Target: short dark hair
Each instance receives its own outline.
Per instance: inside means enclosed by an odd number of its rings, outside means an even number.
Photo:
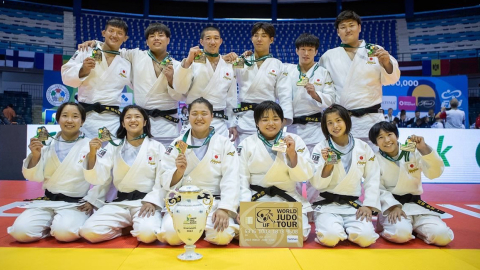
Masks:
[[[420,113],[420,112],[421,111],[417,109],[415,112],[416,114],[417,112]]]
[[[381,130],[383,130],[386,132],[393,132],[396,136],[398,140],[399,134],[399,133],[398,129],[395,124],[386,121],[382,121],[373,125],[371,129],[369,131],[369,140],[376,145],[377,145],[377,138]]]
[[[359,15],[353,11],[349,10],[344,10],[346,11],[343,11],[337,16],[334,24],[336,30],[337,29],[338,29],[339,24],[343,21],[348,20],[355,20],[360,26],[361,24],[361,19]]]
[[[206,99],[202,97],[201,97],[192,101],[188,106],[188,113],[190,114],[192,107],[195,104],[205,104],[208,108],[211,114],[212,113],[213,115],[213,105]]]
[[[344,121],[346,126],[346,130],[345,132],[346,134],[350,133],[350,132],[352,125],[351,119],[348,110],[342,106],[338,104],[334,104],[324,110],[321,121],[321,125],[322,131],[326,139],[328,139],[331,137],[328,131],[327,124],[327,115],[331,113],[338,113],[340,117]]]
[[[264,22],[258,22],[254,24],[251,31],[251,35],[252,37],[261,29],[263,29],[267,35],[269,35],[270,38],[275,37],[275,28],[272,24]]]
[[[143,132],[146,133],[149,138],[154,137],[151,133],[151,127],[150,120],[148,115],[144,109],[137,105],[127,105],[123,110],[120,115],[120,125],[116,133],[116,137],[120,139],[124,139],[125,138],[127,134],[127,130],[126,129],[122,124],[124,120],[126,113],[131,109],[136,109],[141,113],[143,117],[146,122],[146,124],[143,128]]]
[[[108,20],[105,26],[105,30],[110,26],[119,28],[123,29],[126,35],[128,35],[128,26],[125,21],[124,21],[120,18],[116,17]]]
[[[318,50],[320,43],[320,41],[318,37],[312,34],[308,33],[303,33],[296,39],[295,44],[296,48],[298,49],[301,47],[315,47],[315,50]]]
[[[400,113],[400,117],[402,115],[406,115],[406,110],[402,109]]]
[[[254,118],[255,124],[259,124],[258,123],[266,111],[271,110],[277,114],[283,122],[284,118],[284,115],[283,110],[280,105],[273,101],[263,101],[255,107],[254,112]]]
[[[85,122],[86,118],[86,112],[83,106],[77,103],[73,102],[65,102],[58,107],[56,113],[57,117],[55,118],[59,119],[58,118],[62,113],[65,107],[69,105],[72,106],[76,106],[79,111],[81,116],[82,122]]]
[[[170,29],[165,24],[159,23],[151,23],[146,29],[144,33],[145,37],[145,39],[148,39],[149,36],[158,32],[159,33],[164,33],[167,38],[170,38],[171,34]]]
[[[220,29],[214,26],[208,26],[204,28],[203,28],[200,35],[200,39],[203,39],[205,34],[205,32],[210,31],[217,31],[219,34],[220,38],[222,37],[222,33],[221,33]]]
[[[12,104],[8,104],[7,107],[13,108],[14,105]]]

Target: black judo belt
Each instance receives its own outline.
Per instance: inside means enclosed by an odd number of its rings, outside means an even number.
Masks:
[[[321,205],[325,205],[333,203],[343,204],[347,204],[355,208],[356,209],[358,209],[363,206],[355,202],[360,197],[344,195],[336,194],[328,192],[323,192],[319,195],[325,199],[320,201],[312,203],[313,206]],[[371,214],[375,216],[379,213],[374,211]]]
[[[434,207],[430,205],[426,202],[422,200],[420,195],[416,195],[410,194],[400,195],[392,194],[396,200],[400,202],[403,206],[406,203],[414,203],[419,205],[429,210],[440,214],[444,214],[445,212]]]
[[[137,190],[135,190],[135,191],[127,193],[122,192],[118,191],[117,196],[117,198],[112,202],[117,202],[126,201],[124,200],[130,201],[142,199],[148,194]]]
[[[379,109],[381,108],[381,104],[378,104],[367,108],[363,108],[359,109],[349,110],[349,114],[352,116],[357,117],[361,117],[366,114],[373,113],[379,113]]]
[[[322,113],[317,113],[315,114],[306,116],[302,116],[293,118],[293,124],[302,124],[304,125],[310,122],[321,122]]]
[[[236,113],[242,112],[250,110],[254,110],[258,104],[256,103],[251,103],[241,102],[240,107],[241,108],[235,108],[234,107],[233,112]]]
[[[103,113],[101,112],[107,111],[112,112],[118,115],[122,114],[121,113],[119,110],[119,106],[115,106],[103,105],[98,102],[91,104],[80,102],[78,103],[83,106],[86,112],[87,113],[91,111],[94,111],[98,113]]]
[[[213,117],[223,119],[228,120],[228,118],[225,114],[223,110],[219,110],[217,111],[213,111]]]
[[[177,196],[179,197],[173,197],[168,199],[169,203],[172,204],[177,203],[181,201],[181,197]],[[210,198],[209,194],[204,193],[204,195],[199,195],[198,194],[197,199],[208,199]],[[214,199],[216,200],[220,200],[221,198],[221,196],[219,195],[213,195]]]
[[[272,186],[267,188],[260,186],[254,185],[250,185],[251,189],[257,192],[257,193],[252,196],[251,200],[252,202],[256,201],[262,197],[266,195],[270,196],[271,197],[278,196],[288,201],[289,202],[294,202],[298,201],[296,200],[292,197],[286,193],[287,192],[275,186]]]
[[[150,116],[154,118],[158,117],[162,117],[172,122],[177,123],[179,122],[179,119],[176,118],[171,116],[171,114],[175,114],[177,113],[177,109],[165,110],[160,110],[156,109],[150,110],[144,109],[147,113]]]
[[[60,193],[56,194],[49,192],[51,191],[45,190],[45,196],[36,198],[34,199],[27,199],[23,201],[34,201],[38,200],[51,201],[63,201],[73,203],[80,203],[78,202],[84,198],[80,197],[71,197]]]

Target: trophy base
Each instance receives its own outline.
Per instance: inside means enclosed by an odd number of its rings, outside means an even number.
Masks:
[[[186,251],[183,253],[177,256],[178,259],[184,261],[193,261],[201,259],[204,256],[194,251],[196,246],[194,245],[185,245],[184,247]]]

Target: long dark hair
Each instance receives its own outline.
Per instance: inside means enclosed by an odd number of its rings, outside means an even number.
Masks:
[[[143,117],[146,122],[146,124],[143,128],[143,133],[146,133],[149,138],[153,137],[151,134],[151,127],[150,120],[148,116],[148,115],[144,109],[137,105],[129,105],[125,107],[120,115],[120,125],[116,133],[116,137],[120,139],[121,139],[125,138],[127,134],[127,130],[126,129],[122,124],[124,121],[125,116],[129,109],[136,109],[141,113]]]

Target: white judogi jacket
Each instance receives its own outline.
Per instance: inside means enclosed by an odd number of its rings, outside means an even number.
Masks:
[[[283,65],[280,60],[273,58],[268,58],[263,62],[259,69],[256,63],[249,67],[245,65],[243,69],[234,69],[236,75],[239,91],[239,102],[254,103],[260,103],[267,100],[273,101],[277,101],[283,110],[284,117],[287,121],[287,125],[291,125],[293,116],[292,97],[292,92],[290,80],[287,73],[283,69]],[[236,114],[238,119],[234,124],[240,132],[245,131],[252,133],[256,131],[253,113],[253,109],[245,112],[240,112]],[[251,55],[251,61],[255,57]]]
[[[113,183],[117,190],[121,192],[128,193],[137,190],[148,194],[141,200],[114,202],[109,203],[123,206],[138,207],[142,206],[141,201],[151,203],[162,209],[164,205],[164,193],[161,188],[160,177],[162,173],[162,169],[161,165],[165,148],[161,143],[150,138],[146,137],[144,140],[132,166],[129,166],[124,160],[121,153],[126,142],[117,147],[109,144],[105,147],[106,152],[102,158],[97,154],[97,158],[95,166],[91,170],[87,170],[85,164],[84,169],[85,180],[94,185],[101,185],[110,184],[112,180],[111,176],[113,173]],[[99,149],[96,153],[101,153],[102,149]]]
[[[290,162],[285,153],[277,152],[275,160],[272,159],[263,142],[256,134],[251,135],[241,142],[237,149],[240,159],[240,165],[241,201],[249,202],[257,192],[250,189],[250,185],[258,185],[266,188],[275,186],[285,191],[289,195],[302,204],[302,209],[304,214],[313,210],[310,203],[296,191],[296,184],[312,177],[313,173],[313,169],[312,162],[309,157],[309,151],[302,139],[295,134],[284,133],[284,136],[290,135],[295,141],[295,146],[297,153],[297,165],[293,168],[290,167]],[[286,201],[278,196],[271,197],[266,195],[257,200],[260,201]]]
[[[321,192],[328,192],[341,195],[354,196],[360,197],[362,194],[362,176],[364,180],[363,186],[365,194],[363,202],[356,201],[363,206],[373,207],[378,211],[381,209],[380,204],[380,191],[379,187],[380,183],[379,165],[371,148],[364,142],[355,138],[355,145],[352,154],[350,169],[346,173],[341,159],[334,167],[332,173],[324,179],[321,175],[326,162],[321,155],[321,150],[329,146],[328,141],[325,140],[316,145],[312,154],[312,159],[315,165],[315,173],[312,179],[310,179],[311,185]],[[349,205],[342,205],[335,203],[329,204],[317,207],[317,211],[324,213],[347,214],[355,214],[357,210],[353,207]]]
[[[311,115],[322,112],[326,108],[335,102],[335,88],[328,71],[320,65],[314,73],[314,71],[316,64],[311,67],[306,74],[309,78],[309,82],[314,85],[316,92],[322,100],[322,104],[318,102],[310,96],[304,86],[297,86],[296,84],[299,79],[300,72],[298,70],[297,65],[291,64],[284,64],[285,71],[288,72],[288,76],[290,80],[292,91],[294,117],[305,116]],[[287,131],[294,133],[300,136],[308,146],[312,145],[310,150],[312,150],[315,145],[322,140],[325,139],[321,130],[320,122],[310,122],[305,125],[299,124],[292,125],[287,127]]]
[[[394,205],[402,205],[393,197],[392,193],[398,195],[404,195],[406,194],[421,195],[423,192],[421,176],[422,171],[426,177],[430,179],[434,179],[438,177],[443,173],[444,167],[444,163],[434,149],[429,155],[423,155],[417,150],[411,154],[407,163],[404,158],[396,162],[389,161],[378,152],[376,154],[380,167],[381,177],[380,182],[381,206],[382,213]],[[403,205],[402,210],[408,215],[428,214],[439,215],[441,214],[429,210],[415,203],[407,203]]]
[[[151,110],[155,109],[162,110],[178,109],[178,101],[182,100],[183,96],[168,85],[167,79],[162,72],[157,78],[155,71],[153,62],[147,53],[148,51],[137,49],[130,50],[122,49],[120,51],[122,56],[132,64],[133,74],[133,85],[135,104],[145,109]],[[175,123],[162,117],[158,117],[154,118],[150,117],[151,125],[151,132],[154,137],[170,138],[172,139],[179,136],[179,131],[181,127],[181,122]],[[173,59],[173,68],[177,69],[179,62]],[[175,113],[170,115],[178,119],[178,114]]]
[[[67,63],[63,65],[61,71],[63,84],[73,87],[78,87],[78,101],[81,102],[91,104],[98,102],[103,105],[120,106],[121,102],[121,94],[126,84],[130,86],[131,76],[131,67],[130,63],[119,55],[115,56],[109,67],[103,52],[101,62],[97,61],[94,69],[92,69],[89,75],[79,79],[79,72],[82,67],[84,59],[92,56],[92,47],[85,51],[77,51]],[[119,124],[119,116],[111,112],[103,112],[99,114],[94,111],[87,113],[87,118],[82,128],[88,138],[92,138],[97,137],[98,129],[105,126],[113,133],[117,131]]]
[[[236,79],[232,68],[232,64],[228,64],[221,57],[214,71],[208,59],[206,59],[206,64],[198,63],[192,63],[189,68],[184,68],[180,65],[175,69],[173,85],[176,91],[186,96],[186,103],[189,104],[196,99],[202,97],[208,100],[213,106],[214,111],[225,110],[225,114],[228,118],[228,121],[218,118],[213,118],[211,125],[215,128],[217,134],[228,137],[228,127],[231,126],[234,119],[233,108],[237,108],[237,92]]]
[[[35,167],[27,169],[33,154],[29,154],[23,163],[22,172],[25,178],[30,181],[43,182],[42,189],[46,189],[55,194],[62,194],[72,197],[83,197],[83,199],[98,208],[102,206],[105,200],[105,196],[108,190],[108,186],[96,186],[90,189],[90,185],[85,179],[83,172],[83,167],[86,156],[89,151],[89,139],[79,139],[70,150],[62,163],[58,157],[55,150],[55,145],[59,143],[66,143],[53,140],[49,146],[44,146],[41,151],[41,158]],[[62,208],[75,207],[81,204],[77,204],[61,201],[34,201],[26,206],[27,208],[42,207],[58,207]],[[56,137],[60,136],[59,132]]]
[[[238,178],[238,158],[233,144],[225,137],[215,133],[211,138],[208,145],[202,146],[208,148],[203,158],[200,161],[192,149],[187,149],[185,154],[187,161],[187,167],[184,173],[184,177],[175,185],[171,187],[171,182],[173,175],[177,169],[175,161],[180,152],[174,147],[175,141],[182,140],[183,136],[176,138],[169,147],[165,153],[163,162],[164,172],[162,176],[162,188],[168,191],[179,188],[184,185],[194,185],[200,188],[209,190],[212,194],[221,196],[220,202],[216,203],[212,211],[218,208],[225,209],[237,214],[239,203],[239,194],[240,190]],[[187,131],[188,135],[186,142],[190,145],[192,140],[191,131]],[[186,179],[191,180],[191,184],[187,182]]]
[[[386,71],[379,63],[378,59],[374,57],[370,60],[366,48],[360,48],[358,49],[353,61],[349,57],[344,48],[338,47],[329,50],[321,56],[319,63],[329,71],[335,85],[336,91],[336,97],[335,102],[350,110],[370,107],[374,105],[382,103],[382,85],[388,85],[393,84],[399,80],[400,74],[398,63],[394,57],[390,56],[390,60],[393,66],[393,71],[390,75]],[[352,136],[357,137],[368,138],[368,130],[376,123],[385,120],[382,113],[372,113],[359,118],[352,116]],[[362,41],[360,47],[365,47],[365,41]]]

